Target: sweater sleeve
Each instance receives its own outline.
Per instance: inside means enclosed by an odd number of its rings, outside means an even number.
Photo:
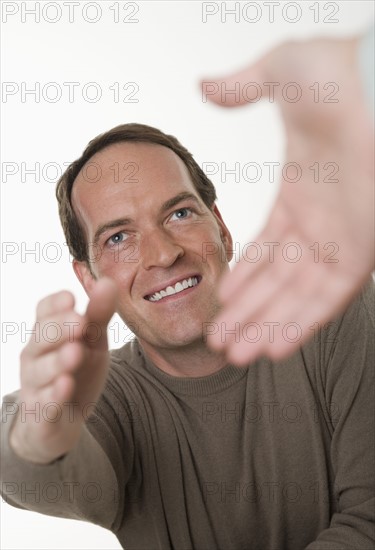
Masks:
[[[342,319],[334,323],[329,339],[320,340],[319,349],[315,357],[321,380],[321,402],[324,398],[331,416],[329,420],[332,435],[330,453],[330,457],[334,475],[334,482],[330,499],[333,504],[333,512],[329,528],[322,531],[314,542],[307,545],[306,550],[371,550],[375,548],[375,528],[374,515],[375,511],[374,454],[375,439],[374,380],[374,286],[371,282],[356,301],[351,305]],[[327,498],[323,491],[318,498]]]
[[[120,457],[125,455],[120,449],[122,437],[116,430],[119,423],[112,405],[107,394],[102,395],[92,414],[88,417],[83,425],[81,436],[77,444],[70,452],[49,464],[38,464],[23,460],[14,452],[9,443],[9,434],[17,414],[22,414],[22,405],[19,401],[18,391],[6,396],[3,401],[1,428],[1,493],[4,501],[12,506],[54,516],[87,521],[115,531],[121,522],[123,498],[119,487],[125,487],[126,479],[129,475],[132,452],[130,444],[127,459]],[[44,414],[36,408],[35,414]],[[24,411],[25,416],[31,412]],[[127,476],[125,471],[129,465]]]

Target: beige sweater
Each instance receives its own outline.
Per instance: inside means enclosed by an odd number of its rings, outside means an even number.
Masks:
[[[19,459],[8,446],[8,434],[17,409],[17,393],[6,396],[3,407],[1,488],[3,497],[9,504],[47,514],[90,521],[112,530],[126,550],[354,550],[375,549],[374,514],[374,287],[367,286],[363,293],[337,321],[289,359],[275,364],[263,359],[243,369],[227,366],[216,374],[199,378],[177,378],[165,374],[148,361],[136,340],[111,353],[112,363],[105,391],[85,426],[79,443],[73,451],[49,465],[36,465]]]

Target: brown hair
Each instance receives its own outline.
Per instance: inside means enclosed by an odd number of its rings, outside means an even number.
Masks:
[[[169,148],[181,158],[190,173],[195,188],[206,205],[211,208],[216,199],[216,192],[214,186],[193,158],[192,154],[172,135],[168,135],[156,128],[142,124],[128,123],[116,127],[95,137],[88,145],[79,158],[70,164],[57,183],[56,192],[59,208],[59,215],[69,250],[71,255],[78,261],[85,261],[89,266],[88,247],[83,230],[73,209],[71,201],[72,188],[75,180],[84,166],[96,153],[113,144],[121,142],[142,142],[158,144]]]

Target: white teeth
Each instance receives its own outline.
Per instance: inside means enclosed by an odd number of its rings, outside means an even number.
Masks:
[[[166,296],[170,296],[171,295],[176,294],[190,287],[196,286],[198,283],[197,277],[193,277],[191,278],[182,280],[176,283],[174,287],[170,286],[163,290],[157,292],[148,298],[150,302],[151,301],[158,301]]]

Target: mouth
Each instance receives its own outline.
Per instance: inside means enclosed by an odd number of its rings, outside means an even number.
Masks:
[[[144,296],[144,300],[145,299],[152,302],[158,302],[165,299],[182,293],[184,294],[190,291],[199,284],[202,278],[200,275],[195,275],[193,276],[179,280],[175,283],[157,291],[155,293]]]

